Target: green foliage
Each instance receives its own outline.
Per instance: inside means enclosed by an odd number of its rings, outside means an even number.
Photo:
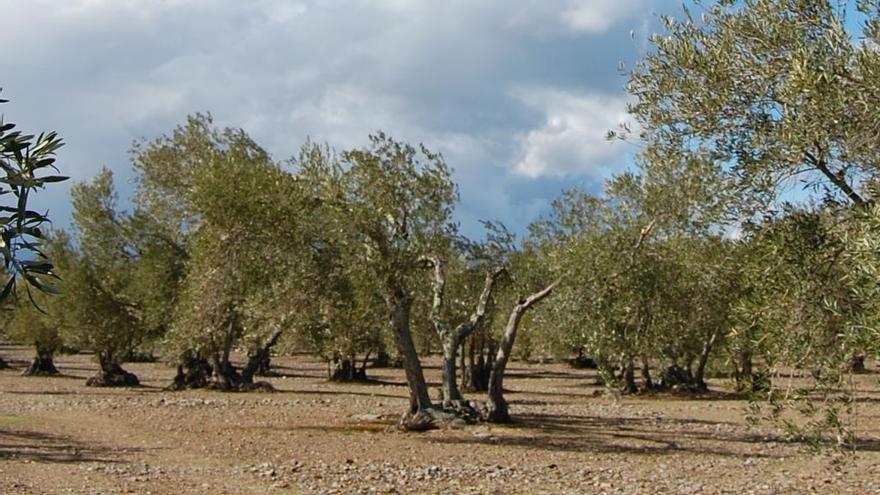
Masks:
[[[64,345],[62,338],[65,329],[70,323],[64,302],[65,294],[59,295],[36,292],[31,295],[35,305],[26,296],[20,295],[14,299],[17,304],[9,310],[3,332],[11,341],[35,347],[38,354],[52,355]],[[47,235],[46,254],[52,261],[56,272],[64,274],[75,267],[75,254],[68,238],[63,231],[55,231]]]
[[[132,241],[129,218],[118,210],[111,171],[103,169],[91,182],[75,184],[71,192],[74,208],[73,218],[74,232],[81,246],[73,255],[73,263],[62,273],[64,293],[62,300],[64,317],[69,323],[63,327],[64,340],[75,348],[93,350],[102,366],[117,365],[124,362],[129,353],[155,334],[157,327],[150,327],[143,315],[145,304],[138,296],[143,293],[135,287],[142,282],[138,268],[140,260],[137,246]]]
[[[45,293],[58,293],[52,281],[58,277],[54,274],[52,262],[43,252],[44,226],[49,220],[45,214],[28,209],[28,202],[31,194],[49,184],[65,181],[66,177],[58,175],[44,175],[48,168],[58,172],[54,164],[56,151],[64,144],[55,132],[42,133],[37,136],[25,134],[15,129],[15,124],[0,119],[0,167],[2,171],[0,195],[11,194],[12,201],[0,203],[0,247],[5,269],[9,277],[0,293],[0,302],[16,292],[18,276],[26,280],[25,292],[34,304],[31,286]]]
[[[640,125],[642,138],[653,146],[688,153],[698,152],[710,155],[711,160],[726,167],[740,190],[751,192],[742,205],[761,205],[796,178],[824,191],[830,199],[841,197],[860,205],[865,202],[863,187],[876,173],[878,116],[874,110],[880,90],[877,77],[880,55],[870,42],[856,43],[844,25],[847,5],[824,1],[746,0],[695,5],[702,15],[696,20],[687,7],[681,20],[663,16],[666,31],[651,38],[652,49],[631,74],[628,90],[636,99],[630,110]],[[869,38],[875,34],[876,19],[866,2],[860,9],[869,15],[863,34]]]

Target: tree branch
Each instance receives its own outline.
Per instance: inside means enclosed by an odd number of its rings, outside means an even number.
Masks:
[[[831,171],[824,157],[818,157],[809,151],[805,151],[804,154],[808,162],[811,164],[824,175],[853,202],[856,206],[867,206],[867,201],[852,188],[846,181],[843,172],[839,173],[835,173]]]

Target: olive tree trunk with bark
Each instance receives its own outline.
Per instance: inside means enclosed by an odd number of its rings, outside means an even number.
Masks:
[[[421,411],[429,411],[433,409],[423,371],[412,337],[410,326],[410,316],[413,299],[401,285],[388,282],[389,292],[386,296],[385,300],[388,311],[390,328],[398,351],[403,359],[404,368],[410,394],[410,405],[409,414],[414,415]]]
[[[441,313],[444,302],[446,280],[442,261],[436,258],[429,260],[433,268],[433,298],[430,319],[441,342],[443,354],[442,367],[442,381],[441,390],[444,407],[461,407],[463,399],[457,380],[457,354],[463,342],[474,330],[484,318],[493,289],[497,280],[505,270],[501,268],[488,270],[486,274],[483,287],[474,311],[466,321],[451,329],[442,322]]]
[[[103,351],[97,353],[100,369],[96,375],[88,379],[86,383],[87,386],[106,387],[129,386],[135,386],[139,385],[139,378],[134,374],[129,372],[122,368],[120,358],[112,351]]]
[[[49,349],[36,345],[36,355],[30,365],[23,371],[23,376],[50,376],[57,375],[60,374],[54,364],[54,349]]]
[[[486,415],[488,421],[495,423],[506,423],[510,421],[509,406],[503,395],[503,381],[505,370],[511,354],[521,319],[527,310],[551,294],[558,282],[555,282],[545,288],[522,299],[515,305],[508,319],[502,340],[493,364],[489,381],[487,410]]]

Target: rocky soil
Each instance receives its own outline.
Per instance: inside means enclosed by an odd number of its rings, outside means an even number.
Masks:
[[[407,434],[390,427],[407,405],[402,372],[388,369],[372,370],[373,383],[341,384],[326,381],[326,365],[311,357],[273,358],[279,376],[268,378],[278,393],[165,392],[175,371],[160,363],[133,363],[125,367],[139,376],[143,386],[123,389],[89,388],[84,383],[97,369],[88,355],[61,356],[57,361],[61,377],[20,377],[29,351],[0,345],[0,356],[13,366],[0,372],[0,494],[60,494],[423,493],[606,493],[610,494],[643,493],[880,493],[880,374],[860,375],[857,428],[863,446],[857,455],[845,458],[812,452],[799,445],[782,441],[769,427],[750,428],[744,420],[747,404],[724,393],[725,382],[714,381],[710,397],[655,396],[608,398],[595,384],[595,372],[558,365],[513,364],[507,386],[516,423],[508,426],[480,425]],[[430,380],[440,380],[436,362],[426,362]]]

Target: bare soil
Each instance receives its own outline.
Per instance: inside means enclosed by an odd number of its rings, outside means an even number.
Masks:
[[[702,397],[662,395],[610,398],[595,383],[595,372],[558,365],[511,363],[507,394],[516,423],[508,426],[480,425],[418,433],[393,432],[390,427],[408,405],[402,371],[390,369],[370,370],[371,383],[329,383],[326,363],[304,356],[272,358],[279,376],[268,378],[278,393],[228,393],[200,390],[164,392],[175,371],[162,363],[132,363],[125,367],[139,376],[142,387],[114,389],[85,387],[85,382],[98,368],[88,355],[59,356],[56,361],[60,377],[20,377],[31,356],[28,349],[0,345],[0,354],[13,368],[0,371],[0,494],[57,494],[430,493],[860,493],[880,493],[880,375],[870,373],[858,376],[859,453],[846,458],[810,452],[802,445],[785,442],[768,427],[750,428],[744,419],[747,403],[725,392],[725,381],[711,381],[712,392]],[[437,387],[439,362],[426,361],[428,377]]]

